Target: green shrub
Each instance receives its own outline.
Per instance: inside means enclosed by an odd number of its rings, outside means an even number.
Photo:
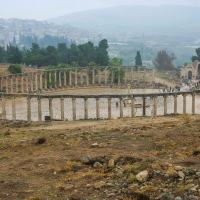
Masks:
[[[19,65],[10,65],[8,69],[8,71],[12,74],[18,74],[22,73],[22,67]]]

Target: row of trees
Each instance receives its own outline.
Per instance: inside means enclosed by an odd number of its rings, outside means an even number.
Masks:
[[[109,59],[108,52],[108,43],[106,39],[104,39],[99,42],[98,46],[94,46],[93,42],[88,42],[84,44],[77,45],[73,44],[69,47],[67,47],[66,43],[58,43],[57,47],[53,46],[49,46],[45,48],[41,48],[37,43],[33,43],[30,50],[25,49],[21,50],[16,46],[12,45],[9,45],[6,50],[2,47],[0,47],[0,62],[20,64],[20,63],[24,63],[27,65],[31,65],[40,67],[43,66],[55,66],[61,64],[76,66],[84,67],[85,66],[95,66],[93,65],[102,66],[118,66],[123,64],[122,59],[118,58]],[[175,58],[174,54],[170,55],[164,50],[160,50],[157,55],[153,62],[156,69],[161,70],[173,70],[174,68],[173,61]],[[142,61],[141,56],[139,51],[137,51],[135,59],[135,66],[142,66]],[[193,56],[192,60],[200,60],[200,48],[196,50],[198,56]]]
[[[79,45],[73,44],[68,48],[65,43],[59,43],[57,47],[53,46],[49,46],[45,48],[41,48],[37,43],[33,43],[30,50],[25,49],[21,50],[16,46],[12,45],[9,45],[6,50],[2,47],[0,47],[0,62],[11,63],[24,63],[27,65],[46,66],[62,64],[67,64],[77,66],[82,66],[80,67],[91,65],[98,65],[107,66],[109,63],[109,58],[107,49],[109,48],[108,43],[106,39],[104,39],[99,42],[98,46],[96,46],[91,42]]]

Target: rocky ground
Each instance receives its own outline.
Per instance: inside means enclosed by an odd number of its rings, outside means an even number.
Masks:
[[[39,124],[35,123],[29,124],[24,123],[8,124],[2,124],[0,131],[0,199],[5,200],[52,200],[56,199],[61,200],[96,200],[109,199],[127,200],[131,199],[144,200],[154,199],[161,200],[197,200],[200,196],[200,115],[193,116],[187,115],[185,116],[178,116],[158,117],[152,121],[147,117],[129,118],[105,121],[69,122],[52,122]]]

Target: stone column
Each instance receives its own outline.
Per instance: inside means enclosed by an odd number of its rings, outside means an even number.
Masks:
[[[47,72],[44,72],[44,83],[45,87],[44,85],[46,91],[47,89]]]
[[[112,99],[110,98],[108,98],[108,119],[111,119],[112,117],[112,109],[111,111],[112,107],[112,104],[111,103]]]
[[[38,102],[38,121],[41,122],[42,120],[42,108],[41,101],[41,97],[39,97],[37,98]]]
[[[88,98],[86,98],[88,97],[84,98],[84,118],[87,119],[88,119]]]
[[[77,85],[77,78],[78,74],[77,73],[77,69],[75,69],[75,85]]]
[[[72,74],[70,73],[72,73],[70,68],[69,73],[69,86],[73,85],[72,84]]]
[[[133,83],[134,77],[134,73],[133,68],[135,67],[131,67],[131,83]]]
[[[21,77],[21,93],[24,93],[24,78],[22,74]]]
[[[33,90],[33,73],[31,73],[31,82],[30,80],[31,88],[31,93]]]
[[[61,110],[61,120],[65,121],[63,120],[65,120],[64,115],[64,98],[62,98],[64,97],[60,98]]]
[[[138,80],[138,84],[140,81],[140,66],[138,66],[138,79],[137,77]]]
[[[31,120],[31,99],[28,95],[27,100],[27,120],[30,124]]]
[[[95,85],[95,72],[93,68],[92,71],[92,85]]]
[[[177,95],[172,96],[174,97],[174,114],[177,114]]]
[[[101,82],[101,70],[98,69],[98,83],[100,86]]]
[[[118,67],[118,84],[119,86],[121,81],[120,78],[120,67]]]
[[[127,83],[128,95],[130,95],[130,86],[132,85],[128,84]]]
[[[83,70],[81,69],[80,75],[81,81],[81,85],[83,85]]]
[[[6,93],[9,93],[8,81],[9,77],[7,75],[6,77]]]
[[[38,75],[36,71],[35,76],[35,90],[38,91]]]
[[[16,93],[20,92],[19,91],[18,84],[18,76],[14,77],[16,78]]]
[[[123,97],[120,97],[120,118],[124,117],[123,116]]]
[[[86,83],[88,87],[89,85],[89,69],[87,67],[86,72]]]
[[[153,105],[154,112],[154,116],[157,116],[157,105],[158,107],[157,102],[158,104],[157,100],[158,100],[157,96],[155,96],[153,97],[154,103],[154,107]]]
[[[73,120],[76,120],[76,98],[72,98],[72,108],[73,116]]]
[[[42,75],[43,77],[43,72],[40,72],[40,90],[44,89],[43,88],[43,78]]]
[[[124,75],[123,80],[124,78],[124,85],[126,82],[126,71],[127,67],[123,67],[122,71],[123,69],[124,71]]]
[[[52,73],[50,71],[48,75],[49,75],[49,89],[52,89]]]
[[[152,70],[153,76],[153,81],[155,81],[155,69],[153,67],[153,72]]]
[[[144,67],[144,75],[143,80],[146,81],[146,67]]]
[[[143,103],[143,116],[146,116],[146,97],[142,97]]]
[[[2,116],[3,120],[6,120],[6,111],[5,98],[6,97],[2,96]]]
[[[106,79],[104,81],[106,86],[107,84],[107,68],[105,68],[104,72],[105,72],[104,76],[105,75],[104,79]]]
[[[183,114],[186,114],[186,96],[188,95],[184,94],[183,97]]]
[[[100,119],[100,107],[99,98],[96,98],[96,118],[99,119]]]
[[[61,81],[61,71],[58,72],[59,76],[59,88],[63,87],[62,86]]]
[[[10,85],[12,95],[13,93],[13,77],[11,76],[10,81]]]
[[[66,76],[66,71],[65,70],[63,71],[64,75],[64,87],[68,86],[67,85]]]
[[[54,80],[55,78],[54,88],[57,88],[57,71],[54,71]]]
[[[29,83],[28,74],[26,74],[26,91],[28,94],[29,90]]]
[[[195,114],[195,94],[193,92],[192,97],[192,114]]]
[[[3,88],[3,77],[4,76],[0,77],[1,81],[0,82],[0,89],[2,92]]]
[[[131,117],[135,117],[135,98],[133,97],[131,97]]]
[[[111,84],[113,84],[114,80],[114,68],[112,66],[111,71]]]
[[[12,121],[15,122],[16,120],[16,112],[15,101],[15,97],[13,96],[11,97],[12,101]]]
[[[167,115],[167,96],[164,96],[164,115]]]
[[[53,119],[53,99],[51,98],[49,98],[49,115],[51,119],[52,121]]]

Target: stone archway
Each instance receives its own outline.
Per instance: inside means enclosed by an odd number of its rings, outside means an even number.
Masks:
[[[192,71],[188,71],[188,79],[191,80],[192,78]]]

